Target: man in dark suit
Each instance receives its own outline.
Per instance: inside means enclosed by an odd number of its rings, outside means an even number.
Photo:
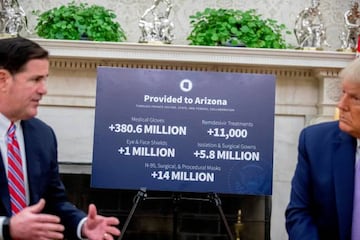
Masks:
[[[353,222],[360,219],[360,215],[355,214],[356,203],[360,204],[360,195],[354,194],[360,187],[355,180],[356,174],[355,170],[358,156],[357,149],[360,137],[360,60],[356,59],[340,72],[342,95],[338,104],[339,114],[339,121],[329,122],[310,126],[303,129],[299,137],[298,154],[298,161],[292,183],[290,201],[286,210],[286,227],[290,240],[359,240],[360,236],[355,231],[360,229],[360,225]]]
[[[115,236],[119,236],[120,232],[117,227],[119,223],[117,218],[97,215],[96,205],[90,204],[87,215],[68,201],[66,195],[65,190],[59,175],[57,159],[57,146],[56,137],[51,127],[35,117],[42,96],[47,93],[46,82],[49,71],[49,65],[48,52],[31,40],[18,37],[16,38],[0,39],[0,172],[0,239],[32,239],[36,240],[49,239],[61,239],[65,237],[70,240],[84,238],[95,240],[104,239],[111,239]],[[12,175],[13,166],[9,159],[14,155],[18,155],[20,159],[19,175],[22,180],[22,186],[13,184]],[[10,140],[8,130],[10,125],[15,127],[15,140]],[[14,197],[18,191],[11,190],[14,185],[19,189],[18,196],[24,197]],[[11,141],[14,141],[14,145],[9,145]],[[18,149],[12,152],[8,149]]]

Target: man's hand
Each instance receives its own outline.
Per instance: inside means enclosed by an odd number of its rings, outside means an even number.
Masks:
[[[10,218],[10,235],[12,239],[27,240],[46,240],[63,239],[64,226],[60,224],[60,218],[54,215],[46,214],[41,213],[45,205],[45,201],[46,200],[42,199],[36,204],[25,208],[17,214]]]
[[[115,226],[119,224],[119,221],[118,219],[114,217],[105,217],[97,214],[97,212],[96,208],[94,204],[90,204],[89,207],[87,219],[82,229],[82,235],[86,238],[90,240],[112,240],[114,235],[115,236],[119,236],[120,234],[120,230]]]

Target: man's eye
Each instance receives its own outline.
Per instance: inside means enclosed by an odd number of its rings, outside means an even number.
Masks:
[[[358,96],[353,96],[352,99],[357,102],[360,102],[360,97]]]
[[[36,77],[38,78],[34,78],[33,81],[38,82],[43,81],[41,80],[46,80],[46,78],[42,77]]]

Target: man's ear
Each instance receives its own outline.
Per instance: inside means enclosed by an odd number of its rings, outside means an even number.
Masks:
[[[6,86],[7,86],[9,81],[11,77],[11,75],[9,71],[4,69],[0,69],[0,91],[2,91],[6,90]]]

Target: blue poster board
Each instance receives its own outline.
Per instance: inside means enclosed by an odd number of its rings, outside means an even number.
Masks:
[[[94,140],[91,186],[98,188],[123,189],[137,189],[144,188],[150,190],[191,192],[207,192],[237,194],[272,195],[272,182],[274,131],[275,79],[274,75],[213,72],[98,67],[97,82]]]

